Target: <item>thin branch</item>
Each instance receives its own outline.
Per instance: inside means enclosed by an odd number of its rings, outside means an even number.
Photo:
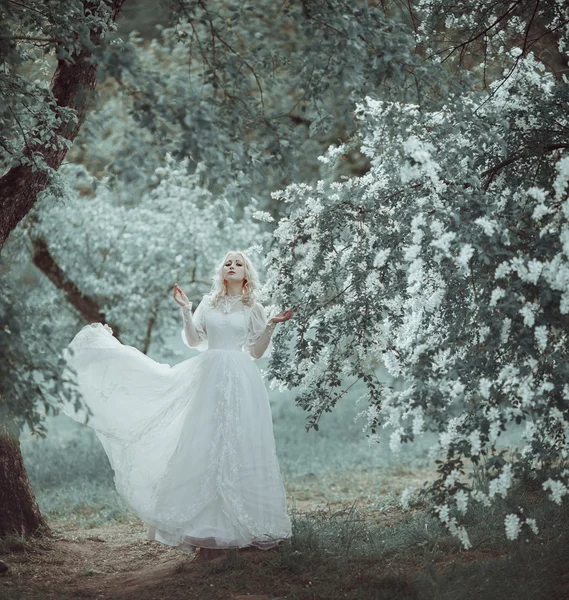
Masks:
[[[227,42],[220,36],[218,32],[213,26],[213,25],[210,19],[210,24],[212,32],[212,36],[215,32],[215,37],[226,47],[237,56],[239,57],[243,64],[247,66],[253,75],[257,84],[260,94],[261,103],[263,110],[265,109],[264,100],[263,90],[260,82],[256,72],[250,64],[242,57],[240,53],[236,50]],[[208,12],[207,7],[203,4],[202,0],[198,0],[200,4],[205,11]]]
[[[157,319],[158,309],[157,307],[154,307],[149,318],[145,335],[142,352],[147,355],[151,340],[152,331]]]
[[[538,8],[539,8],[540,0],[536,0],[533,13],[526,28],[522,50],[522,54],[526,54],[526,51],[530,30],[535,18]]]
[[[88,322],[98,321],[102,323],[108,323],[113,330],[115,337],[119,340],[119,327],[108,322],[105,315],[95,301],[82,293],[74,282],[69,280],[59,265],[52,256],[46,242],[43,238],[37,238],[32,240],[33,246],[33,262],[52,282],[57,288],[62,290],[65,294],[69,303],[77,309]]]
[[[505,13],[501,15],[490,25],[480,32],[474,35],[467,40],[453,47],[450,52],[441,62],[445,62],[453,53],[475,41],[482,36],[485,35],[495,27],[503,20],[520,4],[520,0],[516,0],[512,5]],[[427,57],[428,58],[444,52],[446,50],[441,50],[440,52],[436,52]]]
[[[526,150],[528,149],[521,150],[515,153],[501,162],[482,173],[482,177],[487,177],[487,179],[483,186],[483,190],[487,190],[492,181],[502,169],[520,159],[527,158],[534,156],[539,156],[547,152],[551,152],[556,150],[569,148],[569,143],[553,143],[551,144],[546,144],[542,145],[535,150],[538,150],[533,152]]]
[[[24,130],[15,112],[9,104],[8,106],[9,110],[13,116],[15,120],[22,135],[27,154],[28,154],[30,159],[33,161],[36,166],[38,166],[33,152],[29,144]]]
[[[30,11],[35,12],[45,18],[47,18],[46,15],[37,9],[33,7],[31,7],[23,3],[19,2],[15,0],[5,0],[9,3],[23,8]]]
[[[26,41],[35,42],[58,43],[63,43],[64,40],[56,38],[46,38],[34,37],[20,36],[4,35],[0,35],[0,40],[7,40]]]
[[[7,152],[11,155],[15,154],[1,141],[0,139],[0,146],[2,146],[6,152]]]
[[[205,62],[211,71],[213,75],[219,82],[221,86],[227,97],[234,101],[237,100],[237,97],[233,96],[228,90],[224,84],[223,80],[220,78],[215,69],[210,63],[202,47],[201,40],[199,39],[199,35],[194,25],[193,21],[190,21],[190,25],[196,37],[197,42],[200,49],[200,53]]]

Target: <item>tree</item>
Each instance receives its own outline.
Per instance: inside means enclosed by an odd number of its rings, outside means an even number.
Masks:
[[[78,143],[82,152],[73,158],[85,164],[91,172],[104,173],[135,184],[137,190],[146,184],[166,151],[179,160],[190,157],[189,169],[203,163],[201,184],[214,193],[222,190],[229,194],[228,183],[233,182],[233,193],[227,200],[243,208],[252,195],[272,211],[269,191],[286,183],[318,177],[320,164],[312,156],[323,151],[330,143],[351,136],[354,127],[353,102],[374,87],[394,88],[412,62],[409,57],[410,35],[394,17],[373,6],[366,10],[358,2],[294,3],[254,3],[184,0],[168,2],[175,21],[150,43],[133,35],[128,44],[137,60],[121,78],[119,89],[105,88],[105,102],[89,120]],[[116,115],[120,105],[128,117],[122,126],[115,122],[109,127],[109,115]]]
[[[310,412],[308,426],[317,428],[319,420],[357,380],[365,382],[370,443],[379,440],[379,427],[394,426],[389,445],[394,452],[429,429],[440,434],[429,455],[439,462],[439,477],[426,492],[436,514],[467,549],[471,545],[463,518],[473,501],[489,506],[497,496],[505,497],[516,481],[534,477],[558,504],[568,492],[569,406],[567,343],[569,304],[568,250],[569,122],[565,108],[569,97],[566,74],[549,71],[534,55],[536,40],[547,31],[558,44],[556,64],[563,63],[569,32],[567,17],[557,3],[523,3],[431,3],[416,11],[418,40],[423,44],[427,77],[419,80],[417,101],[410,103],[370,97],[356,107],[360,120],[358,145],[372,165],[368,174],[330,183],[292,184],[274,195],[290,212],[277,225],[266,265],[273,275],[274,302],[298,307],[297,327],[279,330],[269,369],[272,385],[299,386],[298,404]],[[496,439],[509,425],[526,423],[523,449],[509,459],[495,450]],[[505,536],[515,540],[523,527],[538,532],[535,519],[513,508],[505,523]],[[329,168],[329,181],[350,146],[332,147],[321,159]],[[487,476],[481,483],[465,481],[463,467],[470,460]],[[467,72],[454,67],[477,54],[469,45],[482,40],[483,50]],[[384,365],[399,385],[388,385],[377,376],[378,365]],[[294,363],[285,356],[289,343],[294,347]],[[446,10],[446,28],[436,19]],[[445,49],[442,32],[453,40]]]
[[[46,7],[42,1],[34,0],[24,5],[7,0],[2,3],[3,21],[0,57],[5,68],[0,85],[5,106],[0,123],[2,131],[1,145],[5,153],[2,162],[8,164],[9,169],[0,179],[0,251],[9,234],[36,202],[39,194],[46,189],[54,172],[58,169],[84,121],[88,105],[97,77],[97,56],[103,38],[110,32],[124,0],[83,0],[79,2],[58,2],[56,6]],[[19,64],[52,51],[58,61],[48,90],[42,81],[36,82],[18,72]]]
[[[0,251],[10,233],[35,204],[39,195],[49,184],[51,175],[59,168],[84,119],[91,91],[95,84],[97,64],[93,58],[100,49],[101,41],[110,30],[124,0],[103,1],[63,2],[47,7],[41,2],[32,0],[25,5],[8,1],[2,2],[0,9],[2,16],[0,55],[4,66],[0,83],[3,109],[0,115],[2,165],[9,168],[0,179]],[[49,533],[49,529],[38,508],[26,476],[18,441],[18,420],[6,413],[11,401],[3,394],[18,395],[18,388],[7,390],[3,387],[0,397],[0,413],[2,417],[0,429],[0,498],[3,508],[0,524],[0,533],[23,535]],[[19,72],[21,64],[53,50],[57,63],[49,88],[41,81],[37,82]],[[35,383],[22,355],[19,343],[3,344],[5,365],[22,364],[29,377],[27,392],[35,394]],[[3,285],[3,301],[5,322],[18,323],[18,317],[8,318],[19,305],[13,298],[7,285]],[[10,329],[5,325],[2,332],[11,340],[20,333],[18,328]],[[22,407],[18,414],[32,422],[38,418]],[[44,365],[53,370],[54,364],[48,360]],[[34,361],[38,367],[42,367],[42,359]],[[12,376],[2,382],[13,381]]]

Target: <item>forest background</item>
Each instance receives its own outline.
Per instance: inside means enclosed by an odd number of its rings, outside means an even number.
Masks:
[[[180,315],[170,296],[175,281],[195,303],[207,289],[214,262],[232,247],[248,250],[264,274],[263,300],[273,313],[294,305],[297,318],[276,333],[276,353],[261,366],[271,390],[277,443],[292,499],[314,512],[328,502],[355,502],[382,526],[380,517],[397,506],[405,530],[371,532],[342,508],[326,518],[316,511],[317,535],[301,517],[295,524],[299,546],[286,550],[308,554],[305,569],[332,564],[338,582],[345,574],[328,554],[413,557],[435,562],[451,551],[489,548],[524,576],[510,593],[559,594],[565,567],[555,550],[562,542],[567,478],[568,385],[567,318],[569,307],[567,62],[568,14],[561,2],[317,2],[249,3],[215,2],[2,2],[2,160],[1,348],[6,369],[0,378],[2,437],[1,533],[22,536],[64,522],[91,527],[130,518],[112,488],[112,476],[91,434],[56,417],[58,400],[74,393],[62,376],[60,352],[85,322],[108,322],[119,339],[166,363],[188,357],[179,339]],[[371,584],[414,597],[445,585],[449,596],[462,589],[463,572],[419,576],[416,565],[393,581],[375,574]],[[89,85],[64,95],[84,57],[94,68]],[[495,592],[496,580],[480,576],[490,567],[478,562],[473,590]],[[361,593],[362,573],[342,590],[323,588],[314,597]],[[524,544],[543,549],[543,563],[525,564]],[[291,574],[277,561],[275,580]],[[26,483],[19,441],[32,488]],[[301,566],[299,590],[308,589]],[[317,553],[306,550],[316,538]]]

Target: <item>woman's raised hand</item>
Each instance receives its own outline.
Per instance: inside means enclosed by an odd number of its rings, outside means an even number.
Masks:
[[[276,323],[278,323],[283,322],[289,320],[293,315],[293,313],[292,309],[289,309],[285,311],[273,317],[272,316],[271,322]]]
[[[176,282],[173,289],[174,299],[180,306],[185,306],[190,304],[190,301],[178,285]]]

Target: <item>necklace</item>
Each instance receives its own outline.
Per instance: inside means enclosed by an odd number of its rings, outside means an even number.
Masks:
[[[233,306],[242,299],[242,295],[237,295],[233,296],[229,295],[221,296],[220,305],[221,311],[225,314],[229,314],[232,310]]]

